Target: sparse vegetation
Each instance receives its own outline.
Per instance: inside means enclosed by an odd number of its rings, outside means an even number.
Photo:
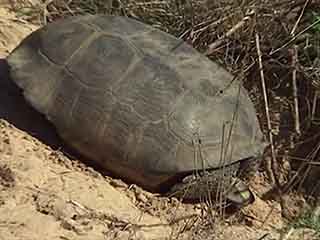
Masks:
[[[289,225],[295,228],[306,228],[315,230],[316,233],[319,238],[320,236],[320,216],[317,214],[316,216],[313,211],[309,210],[309,211],[302,213],[299,217]]]

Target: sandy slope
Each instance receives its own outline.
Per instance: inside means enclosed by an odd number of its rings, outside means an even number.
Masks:
[[[76,159],[71,159],[59,151],[62,145],[54,130],[41,116],[25,103],[18,90],[12,83],[8,77],[7,67],[4,58],[23,38],[38,27],[18,19],[14,14],[4,7],[0,7],[0,240],[7,240],[20,239],[29,240],[78,239],[171,239],[208,239],[258,239],[268,232],[264,239],[278,239],[279,234],[276,230],[283,226],[277,204],[268,223],[262,226],[261,222],[269,214],[270,204],[258,199],[254,205],[245,210],[251,217],[246,220],[250,227],[243,225],[228,225],[216,224],[214,229],[203,226],[180,230],[186,227],[189,220],[196,219],[194,224],[202,224],[196,217],[201,213],[198,205],[191,205],[181,204],[176,201],[157,197],[134,186],[129,186],[121,181],[105,176],[86,166]],[[290,239],[312,239],[310,232],[302,237],[298,231]],[[173,224],[168,223],[174,219],[181,219]]]

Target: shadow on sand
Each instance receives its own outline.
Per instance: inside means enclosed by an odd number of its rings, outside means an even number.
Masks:
[[[58,136],[53,126],[46,120],[44,116],[32,108],[25,100],[20,89],[16,86],[9,76],[9,67],[5,59],[0,59],[0,119],[4,119],[16,127],[28,133],[54,149],[60,148],[62,145],[61,139]]]
[[[22,92],[14,82],[10,79],[9,72],[9,67],[6,60],[2,58],[0,61],[0,119],[4,119],[17,128],[29,134],[54,150],[59,150],[65,154],[71,159],[73,160],[77,159],[104,175],[113,176],[111,172],[101,168],[97,164],[81,155],[62,140],[57,133],[53,125],[46,119],[44,115],[35,110],[24,98]]]

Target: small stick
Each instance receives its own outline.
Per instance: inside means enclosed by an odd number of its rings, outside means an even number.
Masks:
[[[52,0],[46,0],[43,4],[43,21],[44,25],[47,25],[47,17],[49,13],[47,9],[48,5],[52,3],[54,1]]]
[[[260,74],[263,92],[263,94],[265,105],[266,116],[267,120],[267,124],[269,135],[269,139],[271,147],[271,152],[272,156],[271,161],[271,168],[273,172],[271,175],[274,177],[274,180],[278,188],[280,185],[277,178],[275,177],[276,169],[276,160],[274,147],[272,130],[269,112],[268,100],[266,91],[266,87],[265,82],[263,69],[262,58],[262,53],[261,53],[259,37],[258,33],[256,33],[255,36],[258,57]]]
[[[205,52],[204,54],[207,56],[212,54],[216,48],[222,44],[223,44],[224,40],[229,37],[245,24],[245,23],[251,19],[251,17],[254,13],[255,12],[251,11],[239,22],[234,26],[225,34],[222,37],[211,44],[210,44],[208,48]]]
[[[294,228],[290,228],[290,229],[287,233],[283,238],[282,240],[286,240],[289,239],[289,238],[292,234],[294,230]]]
[[[297,64],[298,56],[297,58],[298,53],[298,49],[297,45],[294,45],[292,51],[292,65],[293,69],[292,76],[293,94],[294,100],[295,118],[295,130],[297,134],[297,135],[301,135],[300,125],[299,110],[298,98],[297,89],[297,82],[296,78],[297,72]]]
[[[290,35],[294,36],[294,33],[299,23],[300,22],[303,15],[305,11],[305,9],[307,6],[310,0],[306,0],[306,1],[302,9],[298,19],[297,20],[290,34]]]
[[[313,100],[312,111],[311,120],[314,121],[317,119],[315,117],[316,111],[317,100],[319,96],[319,91],[317,90],[316,89],[315,94]]]
[[[296,79],[297,69],[298,53],[298,49],[297,45],[294,45],[291,53],[292,57],[292,66],[293,68],[292,77],[293,95],[294,99],[295,119],[295,130],[297,135],[301,135],[300,123],[299,112],[298,96],[297,91],[298,93],[297,87],[297,83]],[[310,0],[306,0],[304,5],[298,18],[290,34],[294,39],[294,34],[303,15],[308,4]]]
[[[265,234],[257,239],[258,240],[262,240],[266,238],[269,234],[270,233],[265,233]]]

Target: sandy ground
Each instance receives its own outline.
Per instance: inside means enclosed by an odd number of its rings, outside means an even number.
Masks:
[[[0,240],[91,239],[243,239],[247,240],[262,239],[266,240],[277,239],[281,237],[281,230],[285,225],[280,213],[280,207],[276,202],[257,199],[255,203],[243,210],[241,223],[229,219],[224,223],[211,221],[203,220],[202,206],[198,204],[183,204],[174,199],[168,199],[143,191],[139,187],[126,184],[120,180],[105,176],[82,163],[80,159],[71,156],[63,151],[63,146],[52,127],[36,112],[25,102],[19,91],[9,79],[5,58],[12,49],[27,35],[39,27],[19,19],[3,5],[0,5]],[[290,239],[316,239],[310,229],[294,230],[291,235],[283,235]]]

